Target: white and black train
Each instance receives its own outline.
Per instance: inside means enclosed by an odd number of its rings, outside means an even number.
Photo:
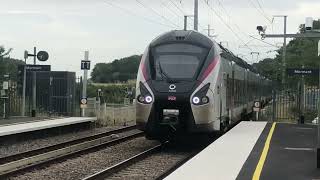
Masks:
[[[164,34],[156,38],[146,49],[141,60],[137,76],[136,91],[136,123],[139,129],[145,131],[147,139],[163,139],[173,132],[189,133],[212,133],[224,131],[227,128],[241,119],[245,118],[252,110],[254,101],[261,101],[263,104],[268,101],[271,94],[271,81],[259,76],[251,66],[241,59],[235,56],[230,52],[214,41],[198,32],[192,31],[175,30]]]

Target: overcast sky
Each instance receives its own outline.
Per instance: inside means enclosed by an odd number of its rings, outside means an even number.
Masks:
[[[0,45],[13,49],[10,57],[22,59],[24,50],[32,51],[34,46],[41,50],[49,51],[50,56],[49,60],[43,64],[51,64],[53,70],[66,71],[76,71],[78,76],[82,75],[80,68],[80,60],[84,58],[84,50],[89,50],[93,68],[94,63],[114,61],[114,59],[142,53],[150,41],[160,34],[170,30],[183,28],[183,15],[193,15],[193,0],[71,0],[1,0],[0,13]],[[317,20],[320,16],[320,0],[314,0],[199,0],[200,24],[199,31],[205,34],[208,23],[213,28],[216,35],[216,41],[221,42],[235,53],[243,57],[250,63],[257,61],[257,55],[250,56],[251,51],[260,53],[259,59],[267,57],[273,57],[276,48],[249,37],[251,35],[259,38],[256,29],[256,25],[268,25],[267,33],[283,33],[283,18],[277,18],[271,23],[272,15],[288,15],[288,33],[294,33],[298,31],[298,25],[304,23],[306,17],[312,17]],[[283,43],[282,39],[265,39],[266,42],[276,45]],[[193,19],[190,18],[188,28],[192,28]],[[248,44],[251,50],[243,45]],[[32,63],[31,59],[27,62]]]

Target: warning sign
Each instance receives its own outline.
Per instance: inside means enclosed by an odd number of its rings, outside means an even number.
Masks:
[[[255,101],[254,104],[253,111],[258,112],[260,111],[261,105],[260,101]]]
[[[80,108],[87,108],[87,98],[82,98],[80,102]]]

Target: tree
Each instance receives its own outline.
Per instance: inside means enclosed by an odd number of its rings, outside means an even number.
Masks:
[[[91,74],[92,80],[93,82],[97,83],[101,83],[120,82],[125,82],[131,79],[135,79],[137,74],[138,69],[141,57],[141,55],[132,55],[134,56],[127,57],[120,59],[116,59],[110,63],[100,63],[96,64]]]
[[[9,56],[12,50],[12,48],[10,48],[7,50],[3,47],[5,46],[0,46],[0,81],[3,81],[4,77],[5,74],[9,74],[11,80],[16,81],[18,80],[18,65],[20,64],[24,64],[24,62],[20,60],[11,58]]]
[[[0,58],[2,58],[9,55],[11,53],[12,49],[11,47],[10,49],[6,51],[4,47],[5,46],[0,46]]]

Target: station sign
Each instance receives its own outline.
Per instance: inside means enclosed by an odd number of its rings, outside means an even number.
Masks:
[[[90,70],[90,61],[86,60],[82,60],[81,63],[81,70]]]
[[[319,69],[305,68],[287,68],[287,73],[289,76],[300,75],[316,76],[320,75],[319,74]]]
[[[26,70],[27,72],[34,71],[51,71],[51,66],[49,65],[19,65],[18,68],[18,72],[19,70],[22,74],[24,70],[24,66],[26,66]]]
[[[51,71],[51,66],[49,65],[26,65],[26,71]]]

